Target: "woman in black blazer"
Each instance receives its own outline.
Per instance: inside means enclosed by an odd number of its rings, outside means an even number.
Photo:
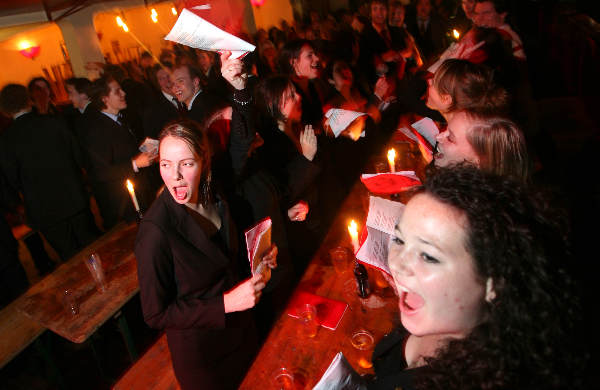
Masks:
[[[152,328],[165,329],[176,377],[183,389],[235,389],[241,381],[257,349],[255,328],[251,314],[248,310],[256,304],[266,283],[259,274],[242,282],[235,265],[236,234],[224,200],[210,193],[210,152],[204,136],[194,123],[181,122],[168,126],[160,133],[160,172],[166,187],[146,214],[140,226],[134,251],[138,262],[138,274],[144,319]],[[276,267],[277,249],[274,245],[263,258],[272,269]]]

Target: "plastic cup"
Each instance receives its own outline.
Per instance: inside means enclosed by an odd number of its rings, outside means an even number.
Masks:
[[[330,259],[334,267],[336,274],[340,275],[348,271],[349,266],[348,257],[348,251],[345,247],[341,246],[336,246],[338,247],[333,248],[329,251]]]
[[[301,332],[304,336],[309,338],[313,338],[317,335],[319,324],[317,320],[317,311],[315,306],[311,304],[302,304],[298,309],[298,317],[301,323]]]
[[[88,269],[92,275],[97,285],[99,291],[102,293],[106,291],[106,282],[104,273],[100,257],[97,253],[92,253],[86,261],[86,265]]]
[[[77,298],[72,290],[66,289],[63,292],[62,299],[63,305],[66,311],[72,315],[77,315],[79,312],[79,303]]]
[[[362,329],[353,332],[351,338],[351,342],[354,348],[355,348],[359,351],[358,358],[358,366],[362,369],[367,370],[372,367],[372,363],[371,358],[372,352],[374,345],[374,337],[369,331]]]
[[[283,367],[276,370],[273,375],[274,388],[278,390],[292,390],[294,387],[294,378],[293,374],[288,368]]]

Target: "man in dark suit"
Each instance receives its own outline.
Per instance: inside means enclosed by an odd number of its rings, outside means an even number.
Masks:
[[[98,79],[94,82],[92,95],[93,110],[86,114],[85,120],[88,126],[85,132],[83,143],[89,162],[88,176],[103,220],[104,229],[108,229],[123,219],[132,219],[136,216],[125,183],[128,178],[133,182],[141,207],[149,204],[150,198],[147,193],[148,189],[142,169],[151,165],[155,160],[156,156],[150,153],[138,153],[138,148],[141,138],[128,126],[125,118],[118,114],[127,107],[125,100],[125,93],[117,82],[109,76]]]
[[[417,0],[415,7],[416,13],[406,20],[408,31],[413,35],[426,63],[430,59],[435,55],[444,51],[448,45],[446,38],[447,27],[444,21],[435,13],[430,0]]]
[[[144,109],[143,120],[144,135],[154,139],[158,139],[158,134],[165,124],[180,117],[184,107],[177,99],[174,95],[173,90],[173,82],[171,76],[171,69],[157,64],[153,68],[151,74],[151,78],[158,92],[153,95],[152,103]]]
[[[14,119],[2,138],[1,144],[1,167],[10,185],[23,195],[28,225],[33,229],[41,231],[47,240],[63,260],[67,260],[79,250],[96,238],[97,234],[89,208],[89,199],[84,189],[81,170],[82,156],[76,141],[62,120],[53,116],[31,113],[31,106],[25,86],[10,84],[0,91],[0,108]]]
[[[371,15],[371,24],[365,26],[360,37],[360,53],[359,62],[361,69],[367,76],[371,84],[374,84],[378,77],[384,74],[395,74],[398,66],[402,66],[404,62],[402,51],[405,47],[405,38],[406,34],[399,28],[388,25],[388,14],[386,2],[383,0],[373,0],[370,5]]]
[[[186,116],[191,119],[201,124],[205,121],[209,113],[210,100],[206,92],[202,92],[201,83],[202,75],[200,70],[193,66],[188,64],[182,64],[173,70],[173,79],[174,83],[173,90],[175,96],[187,111]]]
[[[86,78],[72,78],[65,80],[65,86],[71,105],[67,107],[63,110],[63,116],[69,127],[79,140],[80,137],[80,133],[85,125],[82,121],[84,112],[90,103],[90,89],[92,84],[91,81]]]

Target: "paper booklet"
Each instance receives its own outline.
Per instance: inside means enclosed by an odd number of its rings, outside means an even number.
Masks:
[[[394,194],[402,192],[414,186],[422,184],[421,182],[414,172],[415,171],[401,171],[392,173],[391,172],[374,174],[362,174],[360,179],[371,193],[380,194]]]
[[[245,235],[248,257],[250,264],[252,275],[259,273],[263,273],[265,282],[270,279],[271,269],[262,262],[262,258],[266,252],[271,248],[271,229],[272,223],[271,219],[267,217],[251,228],[245,231]]]
[[[361,116],[366,115],[366,113],[336,108],[331,108],[326,112],[325,117],[328,118],[327,121],[333,133],[336,138],[356,119]],[[366,132],[362,131],[360,134],[360,137],[364,137]]]
[[[355,257],[362,262],[373,266],[391,275],[387,259],[390,239],[394,233],[394,229],[403,214],[405,206],[404,204],[377,197],[371,196],[366,224],[367,236]]]
[[[426,117],[416,122],[411,125],[414,129],[428,141],[431,146],[435,146],[436,142],[436,137],[440,132],[437,126],[433,120],[427,117]]]
[[[342,352],[338,352],[335,356],[327,369],[317,384],[313,388],[313,390],[366,390],[367,388],[363,380],[353,369],[345,357]]]
[[[339,324],[348,306],[346,302],[324,297],[304,291],[296,291],[290,299],[287,306],[286,313],[293,318],[298,318],[298,308],[305,304],[311,304],[315,306],[317,310],[317,322],[322,326],[331,330],[335,330]]]
[[[154,155],[158,155],[159,142],[158,140],[147,137],[146,137],[142,144],[139,146],[139,150],[144,153],[150,153]]]
[[[231,52],[231,58],[237,58],[242,57],[247,53],[255,50],[255,46],[215,26],[189,10],[183,9],[177,21],[165,39],[191,47],[204,50],[217,52],[226,50]]]
[[[412,124],[409,128],[403,127],[398,129],[398,131],[417,143],[422,155],[428,163],[432,161],[433,157],[433,151],[437,142],[435,137],[439,134],[439,130],[434,121],[426,117]]]

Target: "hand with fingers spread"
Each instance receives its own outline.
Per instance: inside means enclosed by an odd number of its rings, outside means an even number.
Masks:
[[[230,313],[238,311],[243,311],[254,307],[259,301],[262,291],[265,286],[262,274],[259,273],[241,283],[236,286],[224,294],[224,305],[225,313]]]
[[[231,51],[224,51],[220,54],[221,66],[221,71],[223,78],[229,82],[235,89],[239,90],[243,90],[246,85],[247,75],[244,71],[244,67],[242,62],[240,58],[235,59],[231,58]]]
[[[312,161],[317,151],[317,139],[313,129],[312,125],[306,125],[304,131],[300,135],[300,143],[304,157],[310,161]]]

